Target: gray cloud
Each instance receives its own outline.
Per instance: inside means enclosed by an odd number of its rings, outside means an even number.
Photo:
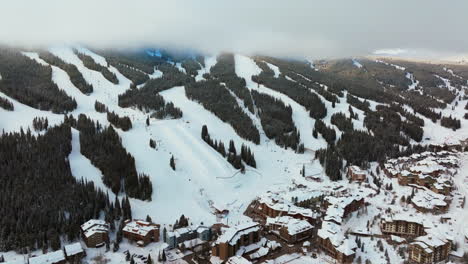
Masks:
[[[260,53],[281,56],[303,56],[316,58],[366,55],[377,49],[399,48],[429,50],[442,53],[468,52],[468,35],[466,31],[468,24],[468,0],[437,1],[433,0],[395,0],[391,1],[369,0],[293,0],[289,1],[265,0],[241,0],[233,1],[209,0],[190,1],[176,0],[161,1],[149,0],[132,1],[126,0],[84,0],[74,1],[52,0],[33,1],[19,0],[1,0],[0,5],[0,41],[12,45],[49,45],[67,43],[78,43],[102,47],[127,47],[158,46],[193,49],[208,52],[230,51],[246,53]]]

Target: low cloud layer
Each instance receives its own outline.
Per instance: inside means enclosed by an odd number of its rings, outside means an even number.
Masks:
[[[86,0],[74,1],[52,0],[33,1],[19,0],[3,0],[0,4],[0,42],[12,45],[51,45],[67,43],[77,43],[102,47],[138,47],[149,46],[199,50],[205,52],[229,51],[247,53],[258,53],[280,56],[295,56],[319,58],[367,55],[378,49],[414,49],[429,50],[443,54],[468,53],[468,36],[466,32],[468,25],[468,0],[439,1],[433,0],[398,0],[388,1],[366,0],[344,1],[326,0],[296,0],[292,1],[254,0],[223,1],[219,0],[188,1],[178,0],[163,1],[147,0],[136,1],[112,0]]]

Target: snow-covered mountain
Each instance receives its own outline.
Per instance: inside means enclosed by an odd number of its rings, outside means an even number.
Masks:
[[[247,207],[256,197],[269,191],[283,189],[306,182],[303,174],[322,179],[317,188],[332,184],[328,171],[316,157],[316,150],[327,148],[326,130],[317,131],[316,120],[322,120],[326,127],[334,131],[334,142],[338,145],[349,139],[343,135],[350,132],[334,119],[341,112],[354,130],[365,132],[376,139],[386,137],[380,129],[396,129],[409,144],[389,144],[404,152],[410,145],[453,144],[468,138],[468,69],[461,66],[422,64],[402,60],[358,58],[334,61],[319,61],[305,69],[306,63],[259,56],[234,55],[234,65],[219,63],[219,56],[193,56],[186,60],[148,63],[144,57],[140,62],[153,70],[149,73],[137,63],[131,65],[129,60],[106,52],[92,51],[83,47],[56,46],[48,51],[67,64],[74,65],[86,83],[92,86],[92,92],[84,93],[73,81],[68,70],[44,60],[41,51],[21,51],[23,56],[41,65],[51,66],[51,81],[67,96],[76,100],[76,108],[63,112],[43,109],[23,100],[5,88],[10,82],[8,75],[0,70],[0,97],[12,104],[13,111],[0,106],[0,129],[5,133],[30,130],[33,135],[47,134],[47,130],[39,131],[32,126],[35,118],[47,118],[49,128],[63,123],[65,115],[77,117],[83,114],[105,127],[114,126],[123,147],[134,159],[136,171],[149,176],[152,189],[151,199],[130,198],[134,218],[143,219],[148,215],[157,223],[170,225],[182,215],[188,216],[192,222],[210,224],[218,222],[233,223],[250,220],[244,213]],[[162,96],[165,106],[171,103],[182,112],[181,118],[173,118],[170,114],[163,116],[151,115],[157,111],[134,105],[123,107],[118,98],[131,90],[136,94],[154,81],[170,74],[180,74],[194,79],[189,82],[182,82],[172,87],[165,87],[163,82],[157,82],[152,94]],[[71,149],[68,160],[72,175],[78,180],[88,180],[108,194],[111,202],[117,196],[120,200],[128,194],[122,190],[115,192],[103,181],[103,173],[90,158],[83,154],[82,132],[74,126],[71,130]],[[211,139],[227,144],[232,140],[239,154],[242,145],[250,149],[255,158],[256,167],[241,161],[246,171],[237,169],[201,136],[203,126],[207,127]],[[295,130],[283,131],[284,135],[271,136],[265,131],[276,124],[266,117],[267,106],[255,102],[261,95],[284,104],[290,115]],[[223,89],[238,105],[227,105],[225,110],[210,110],[210,106],[188,89],[201,89],[196,83],[210,84],[214,79],[220,83],[215,89]],[[239,132],[233,121],[224,118],[233,109],[239,109],[259,134],[258,143],[248,138],[251,132]],[[96,111],[96,101],[105,105],[107,111],[130,119],[132,128],[125,130],[110,122],[107,113]],[[326,107],[322,118],[314,118],[315,101],[302,101],[302,94],[295,95],[292,88],[304,90]],[[404,121],[422,128],[422,135],[410,136],[410,132],[402,128]],[[124,74],[123,69],[130,69],[143,75],[145,81],[137,83]],[[212,69],[218,64],[225,68],[233,67],[235,75],[212,74]],[[88,68],[81,57],[83,53],[93,59],[99,70]],[[384,101],[377,93],[367,91],[368,86],[375,85],[379,92],[395,96]],[[300,137],[298,144],[280,142],[282,137],[293,140],[290,136],[297,132]],[[344,175],[346,162],[353,163],[342,153],[342,167],[335,169]],[[390,117],[398,117],[398,125],[393,126],[385,112],[393,106]],[[421,106],[425,106],[439,116],[432,120]],[[440,122],[444,117],[457,119],[444,126]],[[241,80],[239,88],[230,87],[232,79]],[[255,78],[267,70],[270,77],[260,80]],[[116,77],[115,83],[105,77],[104,72]],[[281,116],[285,114],[273,110],[269,117]],[[160,57],[160,51],[154,50],[149,57]],[[221,217],[217,212],[226,209],[230,212]],[[170,157],[174,157],[175,169],[170,166]],[[347,85],[346,81],[353,78],[359,81]],[[216,98],[221,104],[229,98]],[[150,138],[156,143],[154,148],[149,145]],[[410,114],[399,112],[396,105]],[[346,184],[348,180],[344,177],[341,183]]]

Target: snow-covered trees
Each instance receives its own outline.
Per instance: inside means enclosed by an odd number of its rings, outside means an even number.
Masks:
[[[66,72],[70,78],[70,79],[74,86],[78,88],[81,92],[85,94],[89,94],[93,92],[93,86],[87,82],[84,78],[81,73],[75,65],[67,63],[58,57],[49,52],[45,51],[40,53],[40,58],[50,64],[60,68]]]
[[[95,109],[97,112],[104,113],[108,111],[108,109],[106,105],[98,101],[95,101]]]
[[[201,136],[204,141],[213,148],[217,151],[224,157],[226,157],[228,162],[232,164],[234,168],[239,169],[243,172],[246,169],[242,161],[246,164],[252,167],[256,168],[256,163],[254,155],[250,148],[242,144],[240,156],[237,152],[234,141],[230,139],[227,154],[223,142],[215,140],[213,141],[209,134],[208,129],[205,124],[202,128]]]
[[[274,98],[266,94],[260,93],[252,89],[252,96],[259,111],[259,116],[261,120],[261,123],[267,137],[275,140],[276,144],[282,147],[290,147],[295,150],[296,150],[300,142],[300,135],[294,124],[292,117],[292,110],[290,106],[286,106],[282,101]]]
[[[460,128],[461,127],[461,123],[460,120],[451,116],[445,117],[447,116],[445,116],[441,118],[441,125],[445,127],[453,129],[454,131]]]
[[[9,217],[0,217],[0,251],[16,250],[20,252],[26,252],[26,247],[30,250],[49,248],[58,249],[62,246],[58,235],[65,235],[70,240],[76,239],[80,231],[80,226],[85,219],[96,218],[103,212],[109,212],[111,205],[104,193],[96,188],[94,184],[79,180],[72,176],[67,156],[71,153],[71,130],[67,123],[59,126],[49,128],[43,135],[34,136],[29,131],[17,133],[3,134],[0,138],[0,166],[2,170],[2,177],[0,177],[0,187],[9,186],[0,190],[0,215]]]
[[[0,107],[4,109],[9,111],[13,111],[14,109],[14,105],[7,99],[0,96]]]
[[[130,118],[127,116],[121,117],[117,114],[114,112],[107,112],[107,119],[110,123],[118,128],[122,129],[123,131],[127,131],[131,129],[132,128],[132,124]]]
[[[144,200],[150,199],[152,191],[151,183],[148,176],[143,174],[138,175],[135,166],[135,161],[132,155],[129,154],[122,145],[121,140],[119,136],[112,126],[103,128],[100,124],[95,122],[81,113],[76,123],[77,130],[80,130],[80,137],[81,153],[85,156],[98,168],[103,172],[103,181],[115,194],[124,191],[128,196]],[[124,181],[124,189],[121,184],[122,180]]]
[[[47,129],[48,127],[48,120],[47,118],[39,117],[35,117],[33,120],[33,126],[34,130],[38,131],[42,131]]]
[[[0,91],[26,105],[42,110],[49,110],[55,113],[65,113],[74,110],[77,105],[75,100],[67,95],[64,91],[59,89],[57,85],[52,80],[52,68],[49,66],[44,66],[25,56],[16,50],[4,48],[0,48],[0,72],[2,76],[0,83]]]
[[[92,70],[100,72],[105,78],[114,84],[119,84],[119,81],[115,73],[111,72],[108,68],[99,64],[95,62],[93,58],[89,56],[79,52],[76,52],[77,55],[83,63],[85,67]]]
[[[234,129],[239,136],[256,144],[259,144],[260,140],[260,135],[258,130],[254,125],[252,121],[247,114],[245,114],[234,97],[229,92],[218,80],[210,80],[206,81],[194,82],[186,85],[186,94],[189,99],[199,102],[203,107],[214,114],[223,121],[229,123]]]

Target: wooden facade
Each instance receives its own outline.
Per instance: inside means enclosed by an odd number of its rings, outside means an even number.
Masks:
[[[366,181],[367,175],[367,173],[363,170],[357,166],[349,166],[347,170],[347,176],[350,180],[351,181],[355,181],[362,182]]]
[[[410,244],[409,249],[409,255],[410,261],[416,263],[425,264],[436,263],[448,260],[451,249],[451,243],[448,241],[442,245],[436,246],[417,241]]]
[[[135,220],[133,221],[127,220],[123,229],[123,236],[129,240],[137,242],[139,246],[145,246],[150,243],[159,241],[160,229],[159,225],[140,220]]]
[[[237,254],[236,253],[240,248],[259,242],[261,238],[261,232],[259,228],[249,227],[245,229],[240,229],[232,233],[232,238],[228,238],[228,239],[224,241],[220,241],[216,242],[212,248],[212,255],[218,257],[224,261]],[[237,236],[239,235],[238,239],[234,241],[233,238]],[[251,229],[251,231],[248,230]]]
[[[320,246],[321,249],[328,255],[334,259],[339,263],[345,264],[349,264],[353,263],[355,257],[355,253],[354,253],[347,255],[337,250],[337,249],[327,237],[327,239],[323,239],[319,237],[318,238],[318,242]]]
[[[83,240],[88,248],[94,248],[99,247],[105,245],[105,243],[109,243],[109,234],[108,236],[109,229],[109,225],[105,222],[101,220],[96,220],[92,219],[85,223],[81,227],[81,232]]]
[[[413,237],[425,235],[426,233],[423,225],[419,223],[401,220],[396,220],[392,221],[383,221],[381,224],[381,230],[383,234],[388,235],[393,235],[407,237]]]

